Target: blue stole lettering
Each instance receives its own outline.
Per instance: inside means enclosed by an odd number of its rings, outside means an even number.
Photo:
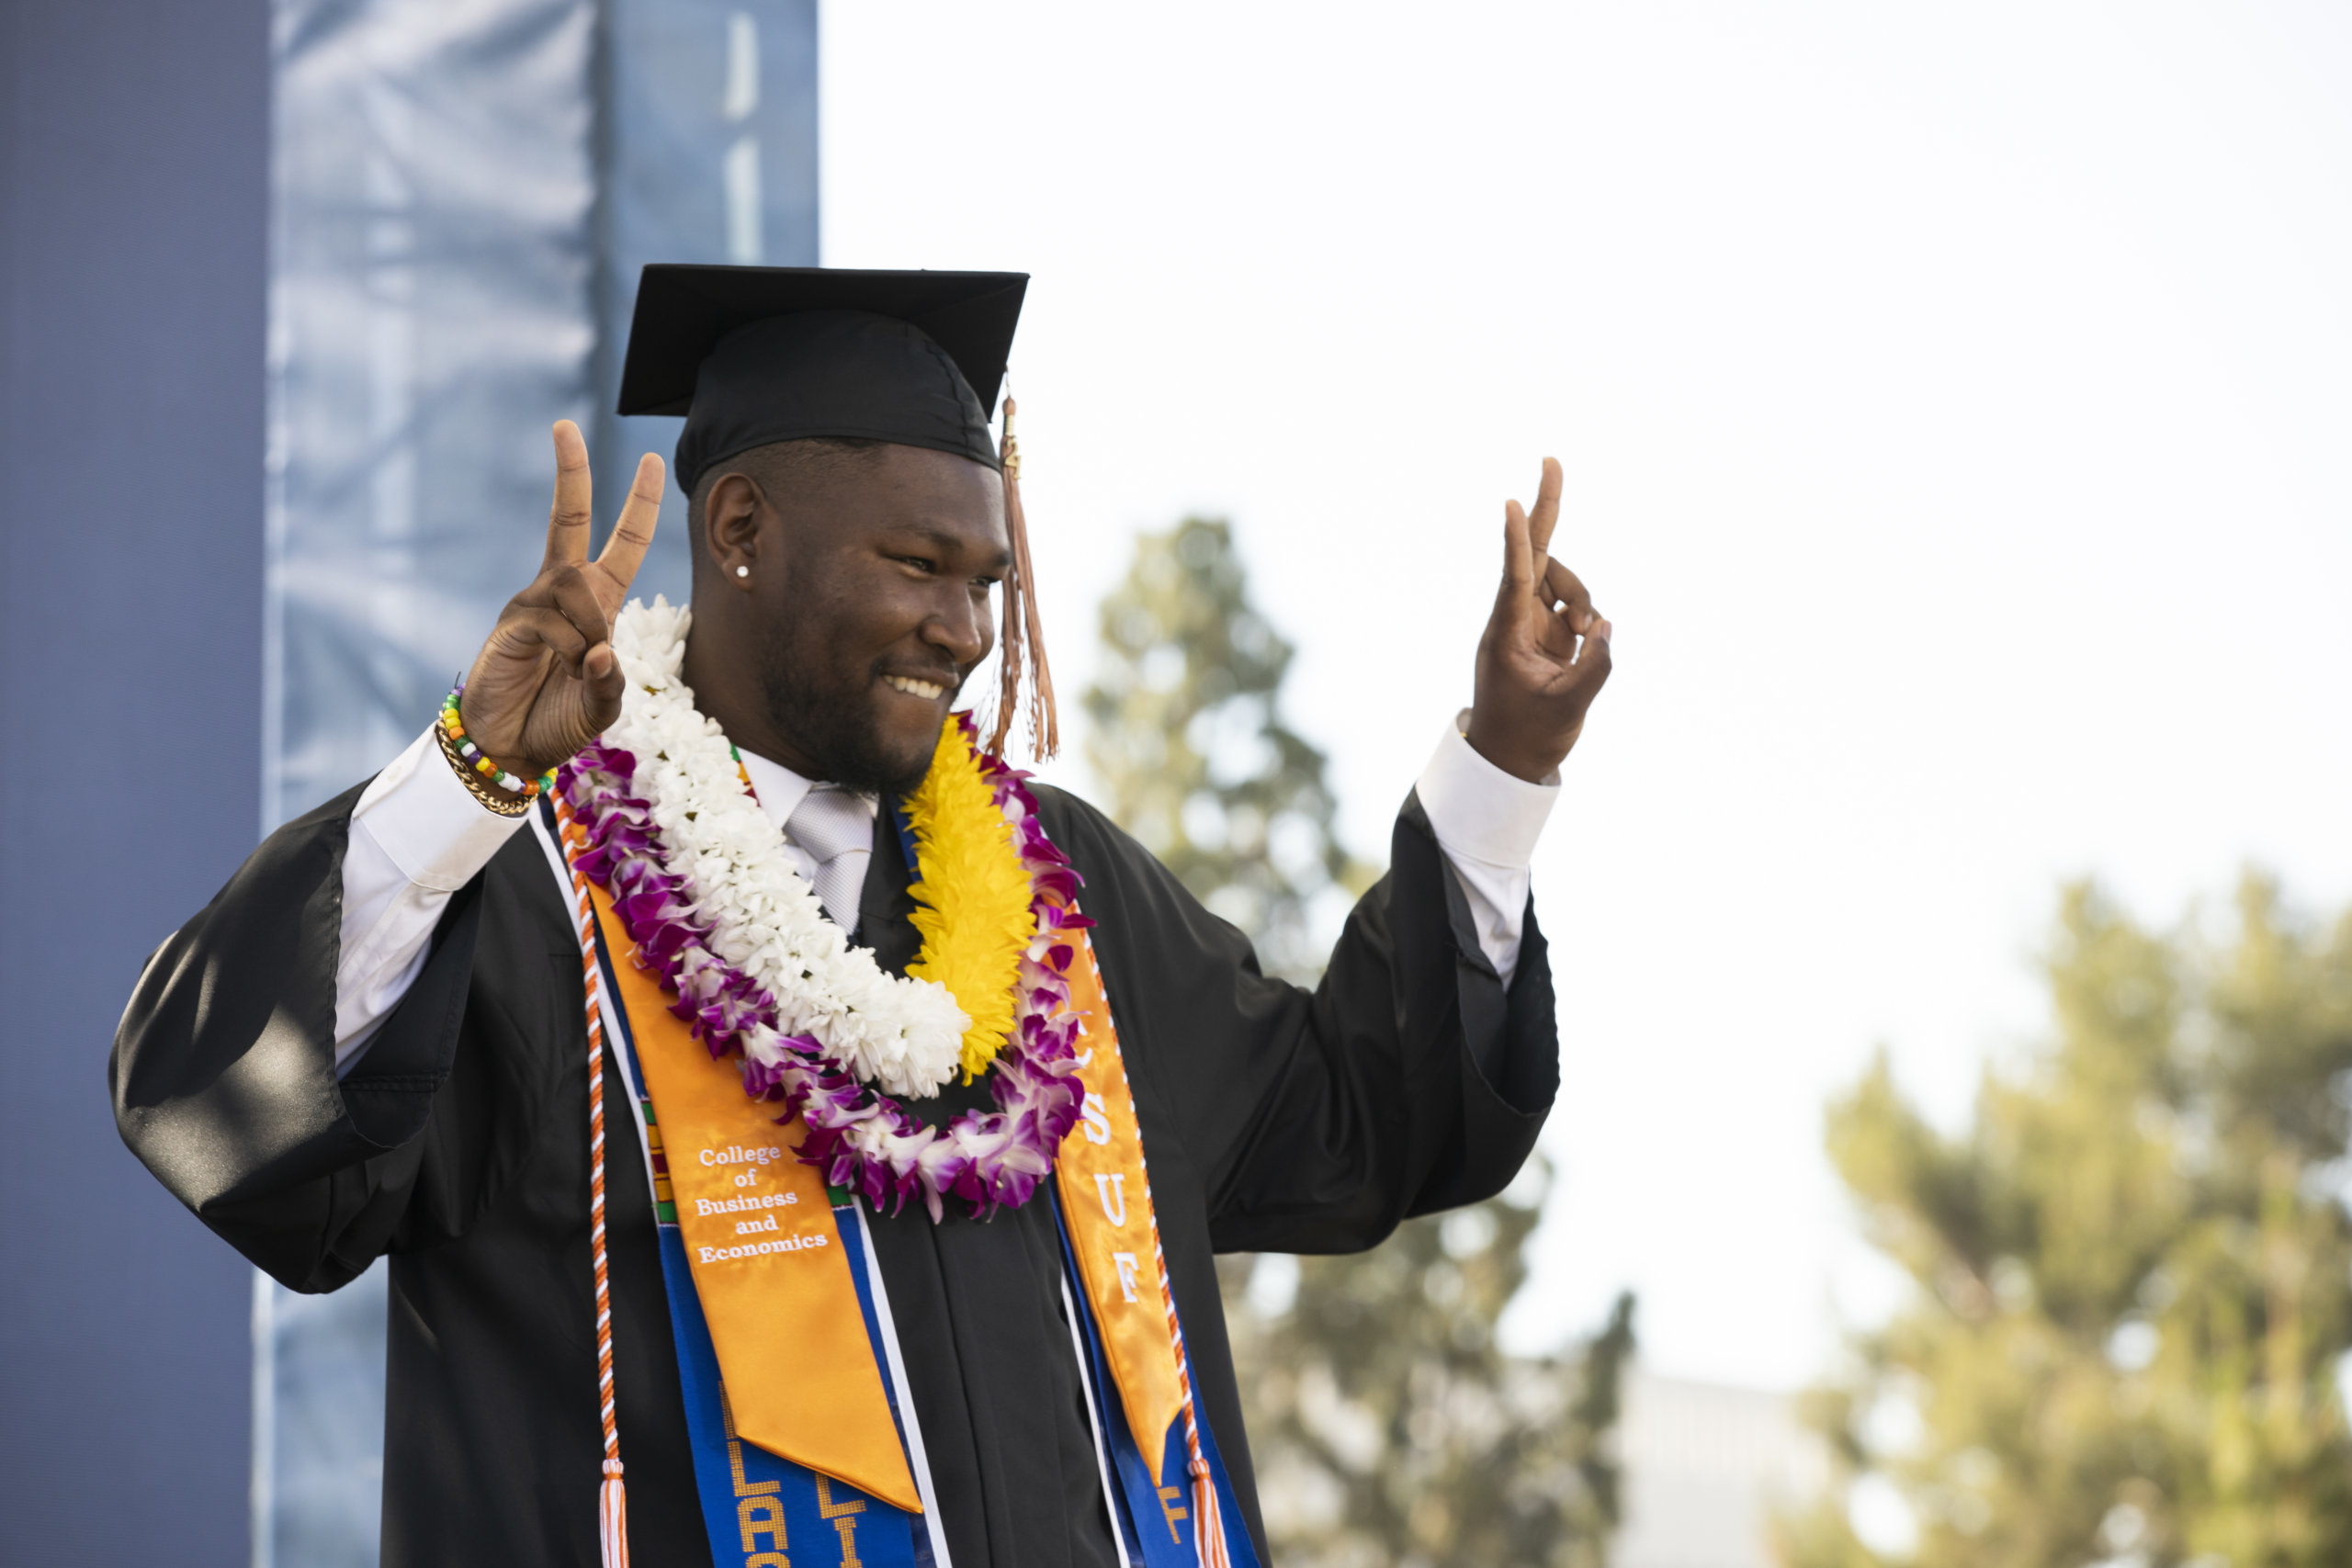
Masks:
[[[802,1563],[865,1563],[870,1568],[929,1568],[933,1562],[922,1519],[735,1438],[710,1337],[698,1304],[679,1227],[659,1226],[697,1487],[714,1563],[722,1568],[782,1568],[789,1542]],[[850,1262],[878,1364],[885,1365],[855,1211],[846,1204],[834,1210],[844,1255]]]

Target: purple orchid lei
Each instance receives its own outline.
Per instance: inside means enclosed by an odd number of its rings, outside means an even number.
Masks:
[[[1074,908],[1080,875],[1046,834],[1023,773],[978,750],[976,728],[967,713],[956,717],[1027,873],[1036,934],[1019,963],[1013,1026],[991,1066],[995,1111],[962,1111],[942,1128],[925,1124],[876,1088],[856,1079],[815,1036],[775,1032],[776,1001],[754,979],[719,956],[686,880],[673,871],[649,802],[631,793],[639,760],[627,750],[594,743],[558,771],[557,792],[587,840],[567,845],[581,874],[605,889],[643,966],[674,997],[671,1008],[717,1059],[737,1058],[747,1094],[806,1119],[799,1158],[822,1169],[828,1181],[894,1213],[918,1192],[935,1223],[949,1195],[961,1199],[980,1217],[1029,1201],[1081,1110],[1075,1045],[1082,1022],[1069,1005],[1069,970],[1090,921]]]

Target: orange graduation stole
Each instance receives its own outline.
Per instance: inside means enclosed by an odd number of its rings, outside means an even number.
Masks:
[[[639,956],[605,889],[584,880],[604,939],[661,1137],[657,1143],[731,1415],[730,1435],[913,1514],[922,1507],[865,1327],[844,1248],[861,1238],[841,1234],[822,1175],[796,1156],[803,1131],[797,1115],[779,1125],[772,1104],[747,1097],[734,1061],[715,1059],[671,1009],[671,998]],[[1081,930],[1069,976],[1071,1007],[1081,1016],[1083,1114],[1057,1153],[1055,1171],[1069,1244],[1128,1436],[1148,1470],[1159,1513],[1170,1540],[1147,1542],[1147,1558],[1181,1545],[1182,1561],[1215,1568],[1250,1557],[1228,1547],[1224,1521],[1229,1491],[1196,1416],[1175,1304],[1164,1264],[1136,1114],[1093,946]],[[1187,1484],[1161,1486],[1168,1440],[1182,1417]]]
[[[748,1098],[732,1061],[716,1061],[669,1008],[670,998],[651,974],[637,965],[636,952],[603,888],[590,885],[649,1095],[654,1103],[694,1282],[715,1347],[736,1430],[744,1440],[914,1513],[922,1506],[870,1347],[843,1249],[828,1195],[821,1174],[797,1159],[798,1119],[779,1127],[772,1105]]]
[[[1085,942],[1069,975],[1072,1006],[1084,1016],[1080,1075],[1086,1092],[1082,1117],[1057,1151],[1055,1168],[1070,1243],[1130,1428],[1153,1474],[1161,1472],[1167,1430],[1186,1403],[1172,1330],[1173,1320],[1136,1111],[1091,943]]]

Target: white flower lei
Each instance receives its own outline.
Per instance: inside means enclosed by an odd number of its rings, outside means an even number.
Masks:
[[[718,725],[695,709],[692,692],[680,678],[691,612],[657,596],[650,605],[634,601],[615,619],[611,641],[628,682],[621,716],[605,733],[605,742],[638,756],[634,789],[649,802],[674,874],[687,884],[697,916],[711,926],[710,948],[759,983],[776,1001],[775,1030],[754,1030],[745,1055],[765,1067],[781,1059],[778,1034],[813,1037],[845,1071],[895,1097],[933,1094],[955,1076],[969,1021],[950,992],[937,982],[890,976],[823,914],[820,900],[793,864],[778,830],[742,785],[733,750]]]

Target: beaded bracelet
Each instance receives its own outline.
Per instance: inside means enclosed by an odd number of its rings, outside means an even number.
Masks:
[[[459,707],[465,682],[461,675],[442,703],[438,724],[466,769],[513,795],[519,796],[525,804],[554,787],[555,776],[552,771],[535,780],[526,780],[503,770],[484,756],[467,736]]]
[[[465,790],[484,808],[501,817],[518,818],[526,815],[533,807],[532,798],[504,793],[480,776],[460,756],[447,731],[436,722],[432,730],[443,756]]]

